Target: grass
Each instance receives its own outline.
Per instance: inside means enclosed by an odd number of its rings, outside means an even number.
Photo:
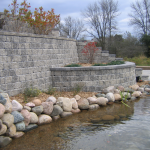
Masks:
[[[100,63],[97,64],[92,65],[94,66],[101,66],[114,65],[120,65],[126,63],[123,61],[116,60],[109,63],[105,64],[98,64]]]
[[[133,62],[138,66],[150,66],[150,58],[145,57],[147,56],[142,55],[138,57],[128,58],[125,57],[124,60],[127,61]]]

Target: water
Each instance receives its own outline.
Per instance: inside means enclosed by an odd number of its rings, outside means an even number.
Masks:
[[[3,150],[102,150],[150,150],[150,97],[146,97],[136,101],[126,103],[131,107],[129,108],[122,104],[116,104],[110,105],[106,107],[102,107],[95,111],[82,111],[82,113],[76,114],[66,118],[62,118],[47,125],[40,126],[36,129],[26,133],[24,136],[18,139],[14,139],[7,147],[3,148]],[[102,121],[102,117],[107,114],[108,115],[116,116],[117,120],[111,121]]]

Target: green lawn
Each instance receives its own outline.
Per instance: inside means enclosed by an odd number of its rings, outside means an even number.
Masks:
[[[150,66],[150,58],[148,58],[144,56],[140,56],[138,57],[128,58],[124,58],[124,61],[128,61],[133,62],[138,66]]]

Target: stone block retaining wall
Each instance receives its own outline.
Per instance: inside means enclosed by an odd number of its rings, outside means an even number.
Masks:
[[[51,68],[52,82],[53,87],[61,91],[70,91],[78,84],[79,86],[83,86],[83,88],[82,90],[86,92],[90,91],[93,92],[98,92],[104,88],[108,87],[109,86],[114,86],[116,87],[120,85],[127,87],[136,83],[135,78],[136,80],[135,71],[135,64],[130,62],[126,62],[125,64],[121,65],[104,66],[84,67],[67,67],[55,68]]]
[[[0,89],[6,92],[11,96],[15,95],[23,91],[26,86],[31,84],[39,89],[44,90],[48,88],[52,83],[51,76],[50,68],[56,67],[60,67],[70,63],[78,63],[78,57],[77,53],[76,40],[60,37],[52,37],[44,35],[37,35],[33,34],[23,33],[8,32],[0,31]]]

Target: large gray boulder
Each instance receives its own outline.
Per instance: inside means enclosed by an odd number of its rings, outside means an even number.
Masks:
[[[9,129],[10,125],[11,127],[14,122],[14,116],[9,113],[6,113],[6,115],[5,113],[1,119],[4,125],[5,124]]]
[[[23,118],[22,114],[17,111],[14,111],[11,113],[14,117],[14,123],[18,123],[19,122],[24,121],[24,116]]]
[[[52,116],[56,116],[60,115],[63,111],[63,109],[58,105],[54,105],[53,108],[53,110],[51,114],[49,115]]]

